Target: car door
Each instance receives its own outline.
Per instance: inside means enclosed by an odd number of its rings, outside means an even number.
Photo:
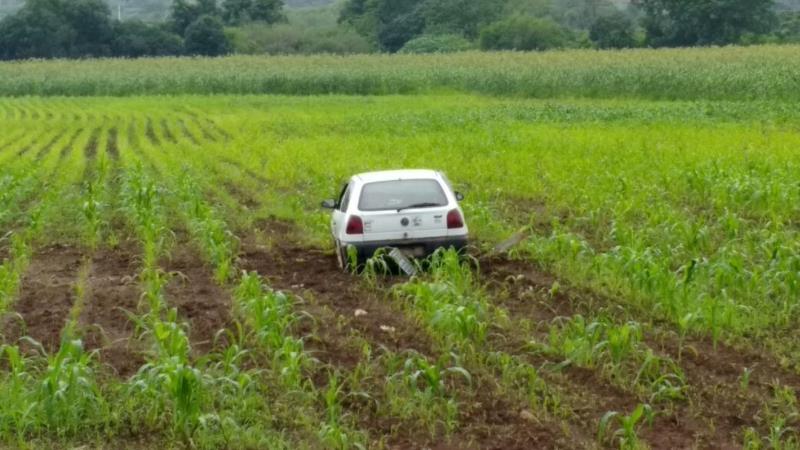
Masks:
[[[349,202],[351,195],[351,187],[352,183],[349,182],[344,185],[337,201],[337,207],[333,210],[331,226],[333,234],[337,240],[340,240],[344,232],[345,224]]]

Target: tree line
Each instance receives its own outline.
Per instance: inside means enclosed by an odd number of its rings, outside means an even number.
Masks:
[[[288,22],[283,0],[173,0],[165,22],[117,21],[105,0],[26,0],[23,6],[0,21],[0,59],[164,56],[171,55],[220,55],[237,52],[303,53],[324,52],[346,53],[375,51],[416,53],[457,51],[470,49],[527,51],[577,47],[588,48],[664,47],[782,42],[800,42],[800,16],[790,0],[710,0],[582,0],[343,0],[330,15],[332,26],[320,25],[317,16],[302,28],[293,30]],[[312,5],[325,0],[308,0]]]

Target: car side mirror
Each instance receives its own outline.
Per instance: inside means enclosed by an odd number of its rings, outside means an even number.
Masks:
[[[326,199],[328,200],[324,200],[321,204],[321,207],[327,209],[334,209],[337,207],[337,203],[335,200],[331,199]]]
[[[463,194],[459,192],[455,192],[455,197],[457,201],[463,201],[465,197]]]

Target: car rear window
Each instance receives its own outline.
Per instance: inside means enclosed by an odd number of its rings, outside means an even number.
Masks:
[[[421,207],[436,207],[447,206],[448,200],[439,182],[432,179],[415,179],[411,180],[397,180],[381,182],[376,182],[365,184],[362,190],[359,202],[359,211],[377,211],[409,208],[415,205],[426,205]]]

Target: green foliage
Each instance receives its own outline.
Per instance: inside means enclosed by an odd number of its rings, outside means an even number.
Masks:
[[[550,19],[540,19],[525,17],[513,17],[493,24],[483,29],[480,36],[480,47],[484,50],[520,50],[524,51],[537,50],[545,50],[565,47],[570,45],[571,39],[568,31]]]
[[[474,48],[474,45],[459,35],[425,35],[412,39],[403,46],[399,53],[413,54],[436,53],[447,53],[470,50]]]
[[[199,18],[186,28],[184,46],[186,54],[202,56],[218,56],[226,54],[230,52],[230,44],[224,30],[223,22],[215,16],[205,15]]]
[[[682,0],[642,0],[642,7],[646,15],[644,22],[648,44],[656,47],[704,45],[721,45],[737,43],[745,33],[765,34],[771,30],[775,22],[773,0],[723,0],[719,1],[699,0],[686,1]]]
[[[183,54],[183,41],[181,37],[168,31],[161,26],[149,24],[138,21],[127,21],[125,22],[115,22],[114,27],[114,36],[111,45],[113,55],[118,56],[136,58],[146,56],[174,56]]]
[[[174,32],[185,37],[187,29],[200,18],[204,16],[220,17],[220,10],[217,4],[216,0],[174,0],[170,12],[169,24]]]
[[[308,26],[289,23],[291,24],[278,24],[267,27],[260,24],[250,24],[229,30],[233,48],[236,53],[249,54],[270,54],[274,55],[293,54],[349,54],[370,53],[374,49],[372,44],[365,38],[349,28],[334,26]]]
[[[254,22],[275,23],[287,20],[282,11],[283,7],[283,0],[222,0],[222,17],[227,25],[239,25],[249,22]]]
[[[169,58],[135,61],[113,60],[89,61],[22,62],[14,64],[0,64],[0,94],[8,96],[44,95],[49,96],[116,96],[192,94],[381,95],[441,92],[445,91],[501,96],[544,98],[615,98],[665,100],[771,100],[792,101],[800,99],[800,92],[785,71],[797,70],[799,59],[797,46],[766,46],[743,48],[650,50],[641,49],[618,53],[577,50],[535,53],[464,53],[391,57],[379,55],[292,57]],[[744,117],[742,110],[735,110],[738,118]]]
[[[0,21],[0,59],[16,59],[35,58],[107,56],[110,54],[110,43],[112,35],[112,27],[109,8],[103,0],[29,0],[18,12]]]
[[[592,25],[589,34],[589,38],[597,47],[602,49],[615,48],[628,48],[636,46],[636,40],[634,26],[629,17],[621,13],[599,17]]]

